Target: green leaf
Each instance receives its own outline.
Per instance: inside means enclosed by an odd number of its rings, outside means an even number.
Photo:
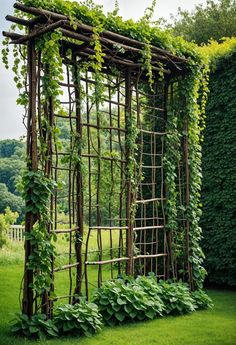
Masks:
[[[124,321],[125,317],[125,313],[120,311],[121,312],[117,312],[116,311],[115,316],[117,319],[118,320],[121,322]]]
[[[14,324],[11,328],[12,333],[13,332],[17,332],[22,329],[21,325],[17,324],[15,326]]]
[[[39,328],[35,326],[30,326],[29,329],[30,333],[37,333],[39,330]]]
[[[126,301],[121,299],[122,298],[118,298],[117,301],[117,302],[119,305],[123,305],[126,304]]]

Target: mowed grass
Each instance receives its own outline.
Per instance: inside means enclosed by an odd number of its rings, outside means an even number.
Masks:
[[[101,333],[91,338],[63,338],[36,342],[39,345],[64,345],[68,344],[73,345],[127,345],[150,345],[154,344],[159,345],[236,345],[236,292],[230,291],[215,291],[208,291],[215,305],[213,310],[201,311],[196,312],[189,315],[174,317],[166,317],[155,320],[111,328],[105,327]],[[0,345],[18,345],[35,344],[35,342],[25,339],[13,337],[10,332],[10,321],[14,318],[14,314],[19,311],[19,290],[23,272],[22,265],[11,264],[7,263],[6,265],[1,265],[0,270]],[[61,290],[65,289],[67,285],[65,277],[58,281]]]
[[[13,241],[7,239],[7,246],[4,246],[0,251],[0,265],[11,264],[19,264],[23,263],[24,257],[24,249],[23,242]],[[113,251],[113,256],[116,256],[119,244],[119,230],[112,230],[111,232],[108,230],[101,230],[101,234],[103,253],[103,259],[109,259],[110,251],[109,249],[112,243]],[[69,249],[69,235],[65,234],[57,234],[57,241],[53,243],[55,247],[57,255],[56,260],[56,265],[63,265],[68,263]],[[98,235],[96,229],[90,232],[88,244],[89,248],[88,255],[88,259],[91,261],[96,261],[98,258]],[[87,226],[85,226],[84,233],[84,237],[82,247],[82,252],[85,253],[88,230]],[[72,238],[72,261],[75,260],[75,251],[74,244]],[[123,234],[123,240],[125,243],[125,231]],[[62,225],[63,229],[68,228],[68,226],[63,226]]]

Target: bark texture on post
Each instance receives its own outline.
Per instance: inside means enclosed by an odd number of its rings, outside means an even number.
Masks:
[[[131,178],[129,175],[126,182],[127,183],[126,210],[127,228],[128,226],[127,233],[126,245],[127,251],[127,257],[130,259],[127,261],[126,272],[127,275],[133,275],[133,229],[134,225],[131,213],[131,209],[134,201],[134,197],[132,189],[132,183]],[[132,120],[131,121],[132,111],[131,107],[132,99],[132,94],[131,75],[131,71],[128,69],[126,73],[125,84],[125,109],[126,135],[126,140],[128,139],[130,127],[129,124]],[[126,157],[127,165],[129,165],[130,155],[131,155],[130,148],[126,146]],[[128,172],[128,166],[127,169]]]
[[[28,110],[27,133],[27,147],[28,169],[33,171],[37,171],[38,167],[37,150],[37,135],[36,112],[36,93],[37,87],[36,66],[37,58],[35,48],[35,44],[33,40],[28,43],[28,70],[29,92],[29,106]],[[30,256],[32,252],[32,247],[29,240],[25,240],[25,263],[24,284],[22,306],[22,312],[30,317],[33,313],[33,306],[34,296],[33,289],[29,285],[33,283],[33,271],[27,268],[27,264]],[[25,231],[30,233],[34,225],[37,220],[39,216],[27,211],[25,221]],[[28,203],[26,203],[27,208]]]
[[[83,265],[82,254],[82,245],[84,229],[83,218],[83,189],[82,166],[81,158],[76,165],[76,220],[77,230],[75,233],[75,249],[78,266],[77,264],[76,269],[76,284],[74,292],[75,295],[80,295],[82,286]],[[75,100],[76,104],[75,108],[76,124],[76,132],[78,143],[78,148],[77,153],[80,158],[82,154],[82,129],[81,106],[81,99],[79,73],[79,67],[77,64],[76,56],[73,57],[74,64],[73,69],[75,89]],[[76,299],[74,296],[74,302]]]

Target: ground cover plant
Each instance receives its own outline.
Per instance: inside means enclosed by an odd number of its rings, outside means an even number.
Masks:
[[[198,309],[205,309],[213,307],[212,301],[210,297],[202,290],[196,290],[191,293],[191,296],[194,301],[194,303]]]
[[[41,313],[33,315],[30,319],[27,315],[23,314],[19,314],[18,317],[17,322],[13,325],[11,329],[14,334],[17,335],[23,336],[30,338],[37,339],[37,338],[41,339],[45,339],[48,337],[57,337],[58,335],[58,330],[56,326],[54,324],[52,320],[47,320],[47,318],[45,314],[39,314]]]
[[[80,298],[74,305],[68,304],[57,307],[55,313],[54,322],[60,334],[74,334],[78,336],[84,335],[89,337],[94,334],[101,330],[103,324],[102,321],[102,317],[99,313],[97,305],[93,303],[88,303]]]

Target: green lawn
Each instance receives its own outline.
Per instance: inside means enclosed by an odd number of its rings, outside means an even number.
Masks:
[[[91,338],[85,338],[78,340],[78,338],[63,338],[55,340],[37,342],[38,345],[55,344],[63,345],[68,344],[73,345],[77,344],[84,345],[150,345],[154,344],[159,345],[236,345],[236,292],[228,291],[214,291],[212,290],[208,292],[214,302],[215,306],[213,310],[203,311],[196,312],[190,315],[174,317],[168,317],[147,322],[142,322],[125,326],[112,328],[106,328],[99,334]],[[16,345],[31,344],[36,343],[20,338],[13,338],[9,331],[9,321],[14,318],[14,313],[19,310],[19,289],[22,276],[22,265],[9,264],[5,266],[1,265],[0,272],[0,345]],[[64,278],[59,284],[64,285]]]

